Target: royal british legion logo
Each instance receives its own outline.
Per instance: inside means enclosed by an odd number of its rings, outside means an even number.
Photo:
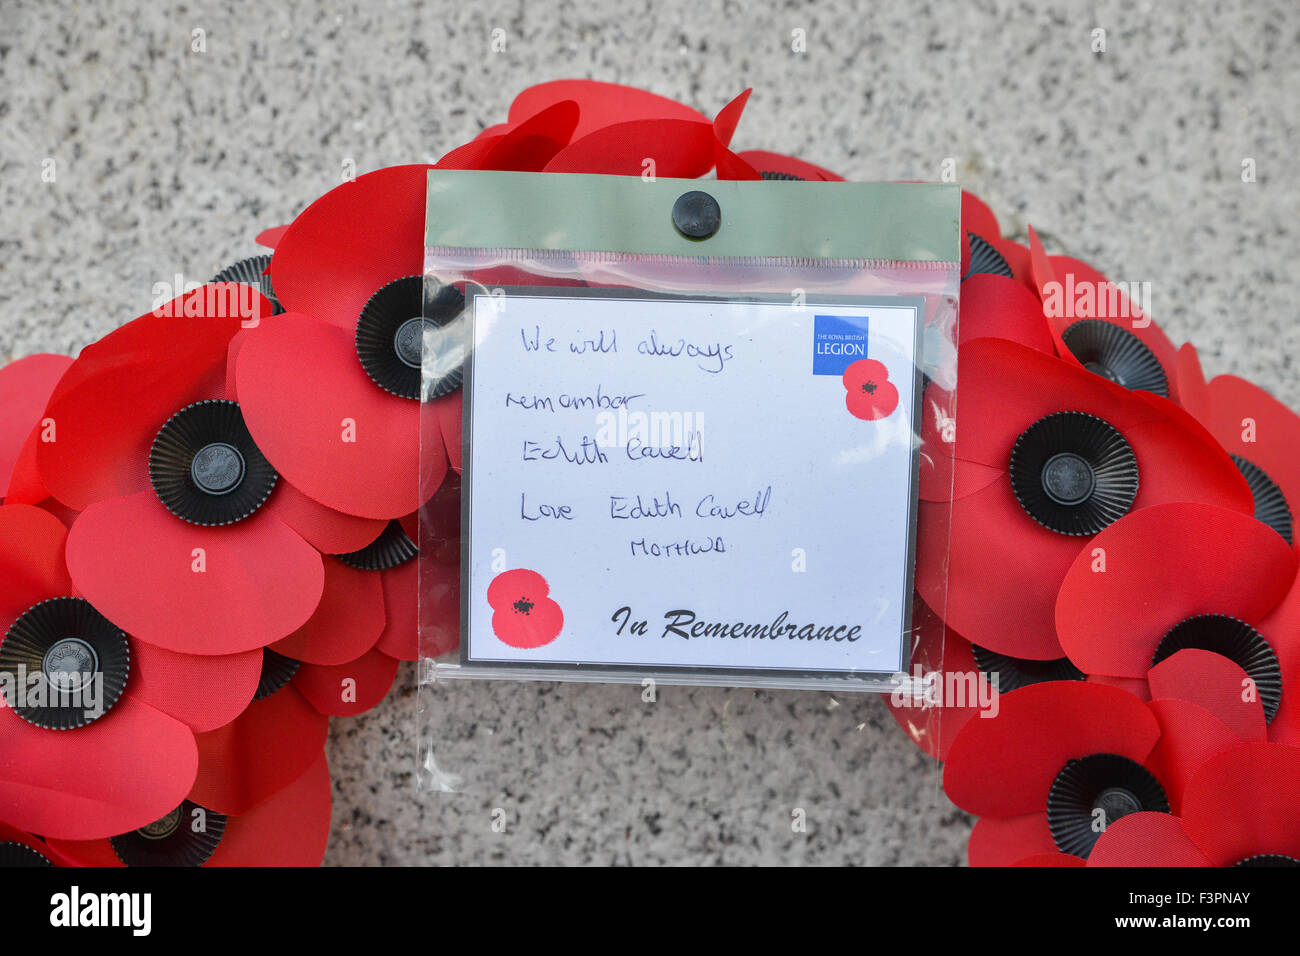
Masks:
[[[826,315],[814,315],[814,337],[813,374],[841,376],[850,364],[868,357],[868,318],[863,316]]]

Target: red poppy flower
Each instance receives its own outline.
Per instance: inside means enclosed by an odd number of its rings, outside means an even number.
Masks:
[[[1145,703],[1122,690],[1087,681],[1037,683],[1003,696],[997,716],[969,720],[952,743],[945,768],[944,788],[955,804],[981,817],[971,835],[969,850],[971,865],[1006,865],[1039,854],[1061,852],[1087,858],[1100,832],[1131,813],[1179,811],[1191,775],[1215,754],[1239,745],[1242,741],[1211,712],[1192,702],[1175,699]]]
[[[1019,659],[1052,660],[1065,656],[1054,634],[1056,595],[1065,573],[1093,535],[1128,511],[1168,501],[1206,502],[1248,513],[1254,508],[1245,482],[1219,446],[1189,415],[1172,403],[1143,392],[1133,392],[1017,342],[982,337],[959,348],[961,403],[954,443],[931,434],[924,444],[937,477],[923,478],[923,498],[940,497],[943,469],[951,468],[952,503],[921,501],[918,532],[917,591],[961,634],[982,647]],[[935,400],[927,389],[925,429],[933,429],[930,408]]]
[[[1275,532],[1246,514],[1203,504],[1168,503],[1127,514],[1094,537],[1088,550],[1081,552],[1065,576],[1056,603],[1056,631],[1067,656],[1086,672],[1125,678],[1147,678],[1156,697],[1173,693],[1215,707],[1236,707],[1255,714],[1261,702],[1264,715],[1271,720],[1285,695],[1277,648],[1300,641],[1300,632],[1264,623],[1292,587],[1298,566],[1295,554]]]
[[[0,407],[5,411],[0,420],[0,500],[4,500],[16,465],[26,449],[33,455],[41,428],[40,424],[49,396],[72,361],[71,357],[49,354],[35,354],[12,362],[0,369]]]
[[[323,581],[321,558],[308,540],[352,543],[375,533],[368,524],[331,511],[286,488],[249,435],[238,404],[228,400],[224,385],[228,348],[241,327],[249,311],[270,315],[267,299],[239,284],[206,285],[133,321],[83,351],[60,380],[45,414],[56,430],[54,440],[38,445],[37,460],[45,486],[67,507],[80,511],[68,539],[68,565],[77,587],[105,616],[140,640],[171,651],[213,655],[232,654],[258,648],[299,628],[317,608]]]
[[[1221,375],[1206,383],[1195,347],[1186,343],[1177,355],[1177,379],[1181,402],[1210,432],[1228,452],[1249,483],[1254,497],[1256,517],[1270,526],[1295,547],[1300,545],[1294,534],[1292,502],[1300,502],[1300,417],[1259,387],[1237,376]]]
[[[527,569],[515,569],[497,574],[487,589],[487,599],[494,612],[492,620],[493,631],[503,642],[513,647],[529,649],[547,645],[558,637],[563,627],[563,612],[559,605],[549,597],[549,586],[541,574]]]
[[[1184,795],[1181,818],[1160,814],[1136,813],[1117,822],[1100,836],[1087,864],[1093,866],[1300,866],[1300,749],[1277,744],[1255,743],[1235,747],[1206,760],[1189,779]]]
[[[0,505],[0,574],[6,582],[0,598],[0,678],[5,702],[0,706],[0,817],[23,829],[48,836],[87,840],[143,825],[179,803],[195,778],[197,757],[194,733],[185,719],[215,720],[234,716],[248,700],[239,701],[246,662],[237,655],[209,666],[209,661],[180,654],[157,654],[129,637],[74,593],[63,558],[67,531],[55,517],[31,505]],[[175,708],[177,697],[200,697]],[[206,686],[211,678],[230,682]]]
[[[419,339],[402,338],[407,354],[397,352],[398,331],[419,317],[427,165],[392,167],[364,175],[325,194],[296,218],[279,241],[272,259],[271,277],[286,314],[247,332],[236,359],[236,389],[250,433],[269,460],[290,483],[331,509],[371,518],[390,519],[414,512],[422,500],[421,486],[436,490],[446,471],[445,457],[437,454],[437,434],[425,436],[422,477],[418,357],[409,346]],[[459,313],[449,298],[446,319],[453,322]],[[456,376],[445,383],[448,395],[460,385]],[[379,345],[386,331],[391,347],[385,352]],[[359,340],[367,355],[369,370],[358,351]]]
[[[1177,350],[1163,330],[1132,301],[1126,291],[1088,264],[1068,256],[1045,256],[1051,271],[1040,290],[1043,314],[1053,330],[1060,357],[1075,361],[1087,369],[1127,388],[1148,391],[1177,401]]]
[[[186,801],[161,818],[141,828],[96,841],[54,841],[53,847],[73,865],[104,867],[141,866],[317,866],[322,862],[330,830],[331,799],[330,776],[324,753],[300,777],[241,815],[227,815]]]
[[[846,407],[853,416],[865,420],[877,420],[889,416],[897,408],[899,396],[897,387],[889,381],[889,374],[885,364],[873,359],[863,359],[850,364],[841,377],[846,391]]]

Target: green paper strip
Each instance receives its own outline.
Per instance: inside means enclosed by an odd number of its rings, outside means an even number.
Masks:
[[[591,251],[656,255],[957,262],[960,257],[960,189],[950,184],[691,180],[619,176],[452,170],[431,170],[428,177],[426,247]],[[720,203],[723,224],[714,236],[697,242],[681,236],[672,224],[671,211],[678,196],[690,190],[706,190]]]

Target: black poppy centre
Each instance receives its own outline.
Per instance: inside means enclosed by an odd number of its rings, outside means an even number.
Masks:
[[[1003,256],[991,243],[974,233],[967,232],[970,255],[967,272],[962,278],[963,282],[976,274],[990,274],[1009,278],[1013,278],[1013,271]]]
[[[1099,753],[1079,759],[1070,759],[1054,778],[1048,798],[1047,815],[1051,834],[1060,852],[1086,858],[1105,828],[1124,816],[1139,812],[1170,812],[1170,807],[1164,789],[1154,776],[1139,763],[1117,754]]]
[[[190,405],[174,414],[157,433],[149,455],[150,481],[158,498],[173,515],[200,526],[221,526],[241,521],[257,511],[267,501],[279,477],[252,440],[237,402],[207,399]]]
[[[1026,514],[1048,529],[1066,535],[1089,535],[1097,533],[1129,511],[1137,495],[1139,475],[1136,458],[1129,443],[1119,431],[1101,418],[1082,412],[1068,411],[1051,414],[1035,422],[1018,437],[1010,454],[1009,469],[1013,492]]]
[[[375,384],[392,394],[408,399],[437,398],[452,392],[461,385],[464,354],[464,295],[453,286],[414,275],[393,280],[371,296],[356,323],[355,344],[358,357],[366,373]]]
[[[203,865],[217,849],[226,831],[227,819],[225,815],[199,806],[188,800],[161,818],[136,830],[110,838],[111,848],[125,866],[194,867]]]
[[[1254,517],[1280,534],[1288,544],[1293,544],[1293,517],[1287,500],[1280,487],[1265,471],[1252,461],[1234,454],[1230,456],[1250,487],[1254,503]]]
[[[1113,323],[1095,319],[1085,319],[1073,323],[1061,334],[1065,345],[1086,369],[1108,380],[1131,390],[1143,390],[1165,397],[1169,395],[1168,380],[1163,368],[1153,352],[1131,331]]]
[[[1174,626],[1159,642],[1153,658],[1152,667],[1184,649],[1197,649],[1216,653],[1236,663],[1251,681],[1261,703],[1267,720],[1271,721],[1281,703],[1283,685],[1280,667],[1276,654],[1268,642],[1256,629],[1235,617],[1217,614],[1204,614],[1191,617]]]
[[[996,674],[999,692],[1007,692],[1042,682],[1067,680],[1071,681],[1084,680],[1086,675],[1065,658],[1045,660],[1032,660],[1017,658],[991,651],[973,643],[971,649],[977,667],[992,678]]]
[[[50,598],[31,607],[15,620],[0,643],[0,675],[7,704],[19,717],[36,726],[53,730],[72,730],[90,724],[110,711],[120,698],[130,672],[130,649],[126,634],[101,615],[92,605],[79,597]]]

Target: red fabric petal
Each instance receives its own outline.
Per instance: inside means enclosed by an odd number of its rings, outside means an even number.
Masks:
[[[1221,375],[1210,381],[1207,388],[1211,418],[1204,424],[1229,453],[1244,457],[1265,471],[1280,488],[1294,512],[1300,513],[1300,417],[1261,388],[1237,376]]]
[[[1186,343],[1179,349],[1176,361],[1176,377],[1180,403],[1191,415],[1208,428],[1213,425],[1212,410],[1212,402],[1197,351],[1191,343]]]
[[[64,561],[64,552],[67,530],[59,520],[45,510],[29,505],[6,505],[0,506],[0,582],[0,635],[4,634],[16,618],[35,604],[50,597],[64,596],[71,593],[71,583]]]
[[[1182,822],[1178,817],[1159,812],[1137,812],[1123,817],[1110,824],[1100,836],[1088,858],[1087,865],[1091,867],[1205,867],[1213,865],[1185,833]]]
[[[953,457],[955,430],[955,420],[951,396],[932,382],[925,391],[921,409],[921,444],[919,475],[919,495],[922,500],[936,502],[955,500],[971,495],[1005,476],[1005,469],[987,466]]]
[[[1009,656],[1037,660],[1050,660],[1065,656],[1055,635],[1054,610],[1059,585],[1083,544],[1081,539],[1050,532],[1028,517],[1015,499],[1006,476],[986,488],[950,504],[921,502],[918,522],[916,588],[931,608],[941,609],[947,623],[974,643]]]
[[[1151,693],[1146,679],[1124,678],[1098,674],[1087,675],[1087,681],[1103,684],[1123,690],[1145,702],[1151,700]]]
[[[442,157],[436,166],[440,169],[463,169],[539,171],[569,142],[579,121],[578,103],[566,100],[554,103],[498,137],[476,139]]]
[[[1029,277],[1032,290],[1036,292],[1046,307],[1051,289],[1058,281],[1053,266],[1033,228],[1027,226],[1029,257]],[[1082,364],[1065,345],[1058,323],[1048,321],[1048,327],[1056,347],[1057,356],[1067,364],[1077,368],[1082,368]]]
[[[604,127],[633,120],[674,119],[707,123],[707,117],[689,106],[642,89],[594,80],[576,79],[551,81],[529,87],[518,94],[509,107],[508,118],[510,126],[518,125],[553,104],[565,100],[572,100],[580,106],[580,122],[572,135],[575,140]]]
[[[981,337],[995,337],[1009,339],[1048,355],[1054,354],[1054,345],[1039,299],[1013,279],[991,274],[977,274],[964,281],[961,288],[959,344]]]
[[[286,312],[253,332],[239,353],[237,380],[244,418],[255,441],[274,467],[300,491],[331,509],[370,518],[394,518],[416,510],[422,501],[421,480],[435,489],[447,471],[446,456],[435,456],[426,435],[421,476],[420,403],[391,395],[372,383],[359,363],[350,333],[302,315]]]
[[[1209,651],[1190,648],[1176,653],[1151,669],[1146,676],[1153,700],[1174,699],[1199,705],[1230,729],[1235,737],[1242,741],[1262,741],[1266,739],[1266,720],[1262,704],[1257,695],[1244,701],[1247,676],[1242,668],[1226,657]]]
[[[130,694],[184,723],[197,733],[212,730],[233,721],[252,700],[257,688],[262,664],[262,651],[254,650],[232,655],[202,656],[179,653],[159,648],[142,641],[133,641],[132,648],[130,682],[127,689]]]
[[[4,415],[0,417],[0,493],[6,489],[15,464],[24,446],[42,417],[46,404],[58,381],[73,361],[70,357],[51,354],[34,354],[0,367],[0,408],[4,409]]]
[[[1140,762],[1146,758],[1159,737],[1159,727],[1149,707],[1122,690],[1085,682],[1041,682],[1002,696],[1000,713],[996,718],[969,720],[952,745],[945,768],[944,788],[955,804],[977,815],[1006,817],[1044,811],[1051,784],[1066,762],[1096,753],[1111,753]]]
[[[298,533],[315,548],[325,554],[347,554],[361,549],[374,540],[386,528],[386,520],[375,518],[365,518],[330,509],[304,494],[281,477],[274,492],[263,509],[273,514]]]
[[[45,432],[45,426],[38,424],[31,431],[16,457],[8,477],[8,485],[3,499],[6,503],[19,504],[39,504],[51,497],[40,475],[37,459],[37,449]]]
[[[976,339],[959,349],[960,402],[955,456],[998,468],[1006,468],[1012,446],[1023,430],[1043,416],[1068,410],[1100,416],[1126,436],[1137,458],[1141,478],[1135,508],[1166,501],[1204,501],[1253,515],[1254,505],[1247,485],[1229,458],[1187,414],[1172,403],[1146,393],[1131,392],[1086,371],[1019,344],[999,339]]]
[[[844,177],[829,170],[795,157],[762,150],[749,150],[736,153],[737,157],[761,172],[783,173],[812,181],[844,181]]]
[[[355,660],[332,666],[304,664],[295,675],[294,685],[321,713],[333,716],[354,716],[372,709],[382,701],[392,685],[396,675],[399,661],[373,649]]]
[[[428,165],[405,165],[376,170],[331,190],[301,213],[289,227],[276,248],[271,265],[271,276],[277,297],[287,311],[302,312],[335,324],[351,333],[368,298],[393,279],[422,273]]]
[[[22,829],[58,839],[93,840],[141,827],[165,815],[179,804],[194,781],[197,762],[194,736],[185,725],[126,694],[103,716],[84,727],[68,731],[43,730],[28,723],[0,704],[0,817]]]
[[[252,290],[239,284],[206,285],[159,308],[163,314],[147,313],[84,349],[62,377],[45,414],[55,422],[55,439],[37,445],[37,461],[44,484],[56,498],[74,509],[83,509],[92,502],[149,488],[148,453],[159,427],[173,414],[192,402],[223,395],[225,361],[229,341],[241,327],[240,311]],[[270,315],[269,302],[256,293],[253,306],[262,315]]]
[[[256,243],[270,249],[274,250],[289,227],[287,224],[279,226],[267,228],[258,234],[255,239]]]
[[[1005,818],[983,817],[976,821],[968,842],[968,862],[973,867],[1007,866],[1027,857],[1058,852],[1050,831],[1045,810],[1024,815]]]
[[[720,143],[725,147],[729,146],[731,142],[744,110],[752,93],[752,88],[743,91],[719,111],[713,122],[715,132]]]
[[[1268,736],[1271,741],[1300,747],[1300,694],[1292,688],[1300,688],[1300,585],[1294,583],[1291,589],[1279,605],[1258,625],[1258,629],[1268,642],[1278,658],[1284,688],[1280,705],[1268,727]]]
[[[1187,834],[1214,864],[1227,866],[1253,855],[1271,853],[1300,858],[1300,749],[1274,744],[1249,743],[1209,759],[1193,776],[1184,795],[1183,822]]]
[[[722,180],[745,181],[757,181],[762,179],[760,172],[718,141],[715,145],[715,164],[717,179]]]
[[[67,538],[67,564],[75,585],[103,615],[140,640],[181,653],[227,655],[262,647],[294,631],[309,618],[319,602],[324,580],[321,556],[274,515],[259,514],[228,527],[200,527],[183,521],[168,513],[151,491],[94,504],[79,516]],[[196,571],[200,559],[206,570]]]
[[[990,242],[1001,237],[1001,228],[993,211],[982,199],[970,192],[961,190],[961,226],[963,234],[972,232]],[[961,294],[965,299],[966,291],[964,286]]]
[[[428,589],[424,594],[418,589],[419,563],[417,559],[378,574],[382,586],[385,612],[385,627],[375,645],[376,650],[396,659],[410,661],[418,658],[418,599],[438,602],[440,606],[438,618],[455,608],[454,625],[458,633],[459,597],[458,586],[451,595],[452,588]],[[455,578],[458,583],[458,575],[450,574]],[[430,617],[436,617],[431,610]]]
[[[1157,778],[1165,789],[1172,811],[1176,815],[1181,812],[1183,796],[1190,778],[1208,759],[1241,743],[1241,738],[1209,711],[1189,701],[1173,699],[1152,700],[1149,705],[1161,728],[1161,738],[1146,760],[1146,766]]]
[[[1074,562],[1062,584],[1056,606],[1056,628],[1068,657],[1085,672],[1130,677],[1145,677],[1160,639],[1175,625],[1196,614],[1226,614],[1255,625],[1283,598],[1296,575],[1296,557],[1283,540],[1268,527],[1241,513],[1204,504],[1176,503],[1155,505],[1132,512],[1099,533]],[[1093,572],[1098,548],[1105,554],[1105,573]]]
[[[329,770],[324,751],[298,779],[242,815],[228,818],[226,832],[206,866],[213,867],[270,866],[318,866],[324,857],[330,831],[331,809],[331,792]]]
[[[324,561],[324,585],[319,604],[309,620],[295,632],[271,646],[280,654],[311,664],[332,665],[354,660],[373,648],[385,626],[384,596],[379,573],[355,569],[331,557]]]
[[[1095,307],[1091,315],[1061,316],[1055,319],[1057,327],[1062,331],[1079,318],[1092,318],[1110,322],[1130,332],[1149,348],[1164,370],[1170,386],[1170,397],[1178,400],[1177,349],[1160,327],[1140,310],[1104,275],[1083,261],[1067,256],[1049,256],[1057,280],[1063,284],[1062,295],[1072,285],[1076,290],[1086,285],[1093,290]]]
[[[653,160],[653,174],[658,177],[697,178],[713,167],[715,135],[712,123],[677,119],[655,119],[621,122],[603,127],[576,140],[558,153],[546,166],[544,171],[598,174],[640,175],[648,169],[647,160]]]
[[[328,731],[328,718],[316,710],[291,684],[252,704],[234,722],[212,732],[196,735],[199,757],[197,777],[188,798],[201,806],[225,813],[242,814],[300,778],[319,759]]]
[[[1027,246],[1006,238],[996,239],[984,237],[990,242],[1008,264],[1012,271],[1013,278],[1030,292],[1037,296],[1039,291],[1032,280],[1030,254]]]

